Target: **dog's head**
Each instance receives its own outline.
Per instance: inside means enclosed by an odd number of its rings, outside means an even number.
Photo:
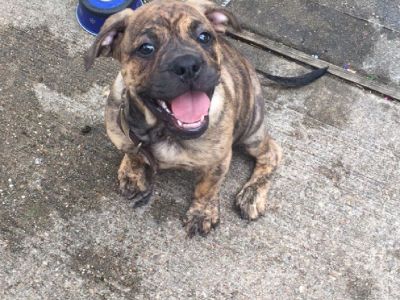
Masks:
[[[135,11],[128,9],[112,16],[106,21],[92,47],[88,50],[85,60],[86,70],[91,67],[96,57],[101,56],[111,56],[120,61],[125,85],[135,101],[139,101],[141,109],[151,113],[158,120],[166,123],[169,129],[182,138],[195,138],[204,133],[208,126],[208,115],[214,90],[219,82],[220,74],[221,52],[218,35],[225,31],[227,25],[239,29],[238,23],[231,13],[209,1],[195,0],[178,1],[170,0],[155,0]]]

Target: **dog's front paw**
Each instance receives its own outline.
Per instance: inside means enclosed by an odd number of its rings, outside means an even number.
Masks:
[[[236,205],[240,211],[240,214],[243,219],[250,220],[256,220],[261,216],[265,214],[267,198],[267,194],[262,191],[261,192],[259,187],[255,184],[250,184],[252,185],[245,186],[239,193],[236,198]]]
[[[134,208],[142,206],[147,204],[151,198],[152,192],[152,186],[147,183],[145,179],[145,174],[140,170],[136,170],[136,172],[130,168],[123,168],[121,167],[118,173],[119,184],[120,186],[120,191],[123,197],[127,198],[130,202],[130,206]]]
[[[124,197],[130,201],[130,206],[135,208],[146,205],[149,201],[151,197],[152,193],[152,189],[151,187],[143,189],[139,188],[138,182],[134,176],[119,176],[120,187],[120,191],[123,197]]]
[[[190,209],[188,212],[184,221],[184,226],[186,227],[186,231],[189,238],[191,238],[198,234],[204,237],[213,229],[219,224],[219,211],[218,207],[214,207],[210,209]]]

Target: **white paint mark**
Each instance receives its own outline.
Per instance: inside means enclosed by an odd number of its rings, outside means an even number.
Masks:
[[[363,63],[363,69],[372,74],[381,73],[385,74],[395,83],[400,84],[400,53],[398,49],[400,49],[400,41],[396,40],[392,40],[388,39],[386,35],[381,35],[379,40],[375,43],[374,49],[372,53]]]
[[[68,97],[50,89],[45,85],[41,83],[34,85],[34,91],[37,98],[45,111],[57,113],[61,117],[79,117],[85,120],[94,121],[101,121],[103,118],[103,114],[106,98],[104,95],[103,87],[96,85],[91,88],[87,93],[72,97]]]
[[[224,7],[228,5],[232,0],[224,0],[221,5],[222,6]]]

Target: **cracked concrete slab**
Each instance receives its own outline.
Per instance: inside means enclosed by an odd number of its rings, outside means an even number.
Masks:
[[[398,54],[398,43],[400,39],[400,34],[396,27],[400,18],[399,1],[372,1],[364,0],[352,2],[344,1],[328,2],[324,1],[288,0],[258,0],[254,1],[234,0],[228,5],[242,20],[246,29],[280,42],[341,67],[347,65],[353,70],[369,77],[373,80],[379,80],[396,86],[400,84],[398,77],[394,72],[390,70],[392,65],[398,66],[399,59]],[[386,22],[374,19],[369,22],[368,13],[373,19],[372,11],[381,16],[385,15],[392,27],[385,27]],[[352,16],[353,12],[357,17]]]
[[[102,116],[104,94],[117,71],[116,63],[109,60],[100,61],[91,72],[85,73],[81,64],[83,51],[92,38],[78,30],[74,21],[74,1],[39,2],[35,0],[27,13],[36,17],[21,23],[14,21],[14,14],[23,16],[16,1],[0,10],[0,74],[0,245],[0,299],[321,299],[400,299],[400,188],[397,183],[400,179],[400,104],[328,76],[302,89],[283,89],[271,84],[264,86],[267,127],[283,148],[286,159],[274,178],[267,215],[253,224],[240,219],[233,207],[234,196],[250,174],[252,161],[238,149],[222,191],[222,225],[207,238],[186,239],[180,220],[190,203],[195,174],[182,171],[164,171],[158,177],[152,202],[146,207],[133,211],[117,193],[116,173],[121,156],[106,137]],[[244,44],[232,42],[263,70],[282,75],[294,75],[308,71],[304,67]],[[395,66],[392,74],[400,74]]]
[[[400,21],[399,17],[400,7],[400,2],[391,0],[367,0],[349,1],[345,0],[343,1],[339,1],[317,0],[318,3],[335,9],[341,12],[349,14],[354,16],[360,18],[367,20],[379,26],[383,26],[398,32],[400,31]]]

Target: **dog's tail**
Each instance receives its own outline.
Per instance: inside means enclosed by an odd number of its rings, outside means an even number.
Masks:
[[[261,74],[268,79],[275,82],[280,85],[286,87],[299,87],[307,85],[313,82],[323,76],[327,72],[328,68],[329,67],[327,67],[323,68],[317,69],[309,73],[302,75],[294,77],[284,77],[272,75],[262,71],[261,70],[257,70],[258,73]]]

